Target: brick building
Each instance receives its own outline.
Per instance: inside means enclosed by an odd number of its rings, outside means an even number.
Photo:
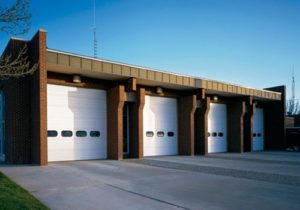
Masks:
[[[14,54],[24,45],[28,45],[28,56],[32,64],[37,63],[39,68],[34,74],[23,78],[0,81],[1,117],[2,121],[0,141],[0,154],[3,160],[10,163],[28,163],[45,165],[50,161],[57,161],[91,159],[106,159],[141,158],[145,156],[168,155],[204,155],[208,153],[227,152],[237,152],[267,150],[280,150],[286,147],[284,126],[285,108],[285,87],[281,86],[269,88],[262,90],[244,87],[213,80],[203,79],[166,72],[159,71],[147,68],[83,56],[47,48],[46,32],[40,29],[32,39],[28,41],[13,39],[9,41],[3,54]]]

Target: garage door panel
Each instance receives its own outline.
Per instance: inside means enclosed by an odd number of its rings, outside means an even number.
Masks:
[[[256,108],[256,110],[253,117],[253,141],[252,150],[255,151],[260,151],[264,150],[264,112],[262,108]]]
[[[145,104],[143,112],[143,122],[144,126],[143,130],[144,136],[144,156],[169,155],[175,155],[178,153],[177,150],[177,100],[173,98],[157,97],[149,96],[145,96]],[[147,137],[146,134],[147,131],[152,131],[155,135],[152,137]],[[164,137],[159,137],[156,133],[160,131],[164,132]],[[174,132],[174,137],[170,137],[166,134],[169,132]]]
[[[80,152],[76,151],[72,151],[68,150],[67,151],[63,151],[57,150],[55,156],[51,157],[51,161],[65,161],[80,160],[84,160],[99,159],[98,155],[100,154],[98,152],[84,151],[80,150]]]
[[[212,103],[210,105],[210,109],[208,115],[208,133],[209,131],[210,135],[208,138],[208,153],[228,152],[227,151],[227,109],[226,104],[222,104]]]
[[[106,110],[106,91],[90,89],[52,85],[47,84],[48,96],[47,100],[48,106],[48,130],[55,130],[59,133],[57,137],[48,137],[48,160],[51,161],[73,160],[94,159],[105,159],[107,155],[106,149],[107,147],[106,143],[107,139]],[[60,132],[64,130],[69,130],[73,132],[72,137],[63,137]],[[76,131],[86,131],[87,135],[84,137],[76,137]],[[90,137],[90,131],[100,131],[100,137]]]

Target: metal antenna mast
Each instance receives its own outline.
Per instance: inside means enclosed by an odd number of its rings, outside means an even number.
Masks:
[[[92,2],[94,3],[93,7],[94,5],[93,12],[93,20],[94,18],[93,27],[93,46],[94,54],[94,58],[97,58],[97,46],[96,31],[96,7],[95,0]]]
[[[295,101],[295,84],[294,69],[294,64],[292,67],[292,102],[294,105]]]

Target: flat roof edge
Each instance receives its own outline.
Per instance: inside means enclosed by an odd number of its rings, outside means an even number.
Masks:
[[[199,77],[189,76],[191,75],[185,75],[177,73],[150,68],[137,65],[127,64],[129,63],[118,62],[110,60],[98,58],[94,58],[89,56],[82,55],[74,53],[66,52],[64,51],[47,48],[48,53],[49,52],[67,55],[96,61],[105,62],[113,64],[121,65],[129,67],[152,71],[177,76],[189,78],[195,80],[195,85],[193,86],[187,86],[190,87],[199,88],[210,89],[208,88],[204,88],[203,86],[199,87],[198,86],[197,84],[201,84],[203,81],[208,82],[212,82],[223,83],[221,84],[236,86],[242,88],[250,89],[267,93],[273,93],[281,96],[282,94],[279,92],[268,90],[239,85],[216,80],[203,78]],[[260,96],[264,99],[266,97]]]

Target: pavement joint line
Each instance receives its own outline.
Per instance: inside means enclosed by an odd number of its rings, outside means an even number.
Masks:
[[[258,158],[249,158],[235,157],[231,157],[211,156],[207,155],[209,156],[205,156],[205,158],[216,159],[234,160],[238,160],[250,162],[268,163],[275,164],[292,165],[296,165],[298,166],[300,165],[300,161],[291,161],[275,160],[266,160]]]
[[[192,210],[190,209],[185,207],[172,203],[166,201],[151,197],[152,196],[149,196],[142,194],[132,191],[116,186],[109,184],[105,184],[113,188],[126,192],[139,196],[152,200],[162,203],[173,206],[174,207],[181,209],[188,210]]]
[[[181,170],[185,171],[185,170],[189,171],[202,173],[216,175],[226,176],[238,178],[251,180],[262,181],[272,183],[282,184],[295,186],[300,187],[300,176],[295,176],[276,174],[261,172],[256,172],[243,170],[233,169],[229,169],[225,168],[208,166],[194,165],[182,163],[177,163],[159,160],[142,160],[133,161],[140,164],[164,168]]]

